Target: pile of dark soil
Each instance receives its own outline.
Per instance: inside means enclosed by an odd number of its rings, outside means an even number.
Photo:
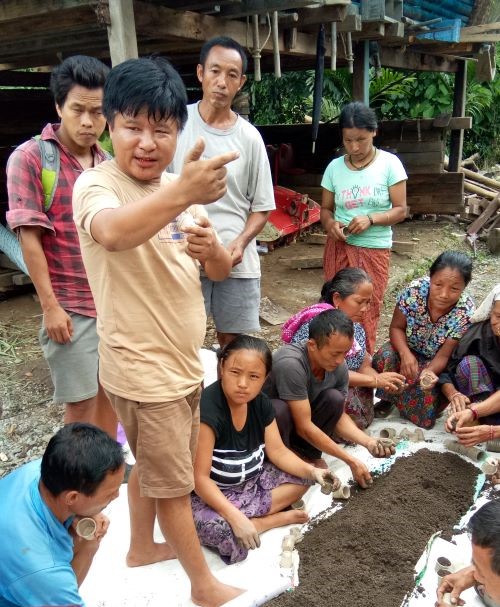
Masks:
[[[299,585],[294,591],[286,593],[266,604],[270,607],[400,607],[405,595],[414,588],[414,567],[424,550],[431,535],[441,529],[445,538],[450,537],[453,527],[471,506],[478,469],[451,453],[438,453],[423,449],[410,457],[398,458],[388,472],[375,479],[373,486],[365,491],[359,490],[342,509],[329,518],[318,522],[297,547],[300,555]]]

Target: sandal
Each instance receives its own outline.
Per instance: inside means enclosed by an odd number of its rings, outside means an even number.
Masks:
[[[374,414],[375,418],[382,418],[384,419],[388,417],[391,412],[393,408],[393,404],[387,401],[379,401],[379,403],[375,406],[374,410]]]

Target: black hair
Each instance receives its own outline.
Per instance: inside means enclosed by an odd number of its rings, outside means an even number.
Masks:
[[[200,53],[199,63],[204,67],[208,56],[210,52],[215,46],[219,46],[228,49],[236,50],[240,54],[242,65],[242,75],[245,75],[248,65],[248,60],[244,49],[238,42],[231,38],[226,36],[218,36],[210,39],[203,44]]]
[[[267,374],[271,371],[272,365],[272,354],[270,349],[266,342],[262,339],[244,334],[239,334],[230,342],[218,350],[217,355],[218,360],[222,364],[227,360],[232,353],[241,350],[249,350],[254,351],[261,355]]]
[[[181,77],[169,61],[161,57],[151,57],[147,58],[131,59],[119,64],[112,69],[106,81],[104,92],[103,112],[109,124],[113,126],[114,118],[117,113],[128,116],[136,116],[139,112],[147,110],[149,119],[160,120],[174,119],[179,130],[183,128],[187,119],[187,97],[186,90]]]
[[[489,502],[482,506],[470,519],[468,526],[471,536],[472,543],[479,547],[490,549],[492,552],[491,569],[498,575],[500,575],[500,501],[497,499]]]
[[[374,110],[370,108],[363,103],[358,101],[354,101],[344,106],[339,116],[339,126],[341,130],[345,128],[353,128],[364,129],[373,132],[377,130],[378,126],[376,115]]]
[[[452,250],[448,250],[440,254],[431,265],[429,273],[431,277],[437,272],[447,268],[450,268],[458,271],[462,277],[462,278],[466,287],[470,281],[472,276],[472,261],[470,257],[464,253]]]
[[[82,55],[76,55],[67,58],[59,65],[54,68],[51,74],[50,81],[50,87],[55,101],[59,108],[63,106],[69,93],[74,86],[78,85],[90,90],[101,89],[104,87],[107,76],[111,69],[99,60],[93,57]]]
[[[325,303],[332,304],[334,294],[337,292],[342,300],[355,293],[360,285],[366,282],[372,284],[372,279],[363,269],[355,267],[348,267],[337,272],[330,280],[325,282],[321,290],[321,296],[319,301]]]
[[[334,334],[338,334],[352,339],[354,334],[354,327],[353,322],[343,311],[335,309],[336,310],[327,310],[314,317],[309,326],[309,338],[314,339],[319,349],[327,342],[329,337]]]
[[[120,444],[111,438],[107,433],[93,425],[85,423],[73,423],[65,426],[54,435],[50,440],[42,458],[41,467],[41,480],[47,489],[52,495],[57,496],[64,491],[77,491],[87,496],[93,495],[108,473],[116,472],[124,463],[124,455]]]

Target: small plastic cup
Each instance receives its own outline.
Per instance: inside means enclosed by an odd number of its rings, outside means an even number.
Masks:
[[[97,529],[97,525],[94,519],[89,517],[86,517],[79,520],[76,526],[76,531],[77,535],[88,541],[95,539],[95,533]]]
[[[395,438],[396,436],[396,429],[390,427],[386,427],[386,428],[381,429],[379,434],[380,438],[391,439]]]
[[[333,485],[331,482],[327,481],[326,481],[322,484],[321,488],[321,492],[326,495],[327,495],[331,494],[333,489]]]
[[[286,550],[284,550],[281,555],[280,562],[280,567],[288,569],[292,568],[293,564],[293,555],[292,551]]]
[[[346,500],[350,498],[350,487],[347,485],[341,485],[337,490],[333,491],[332,496],[335,499],[342,499]]]
[[[444,571],[447,573],[445,574],[451,573],[452,569],[452,563],[447,557],[441,556],[437,558],[435,568],[435,572]]]

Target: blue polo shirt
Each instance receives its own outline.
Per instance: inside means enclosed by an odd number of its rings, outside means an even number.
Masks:
[[[71,565],[73,557],[73,540],[68,531],[71,519],[62,524],[43,501],[38,487],[40,478],[40,459],[25,465],[0,480],[0,607],[83,607],[84,603],[79,594],[77,580]]]

